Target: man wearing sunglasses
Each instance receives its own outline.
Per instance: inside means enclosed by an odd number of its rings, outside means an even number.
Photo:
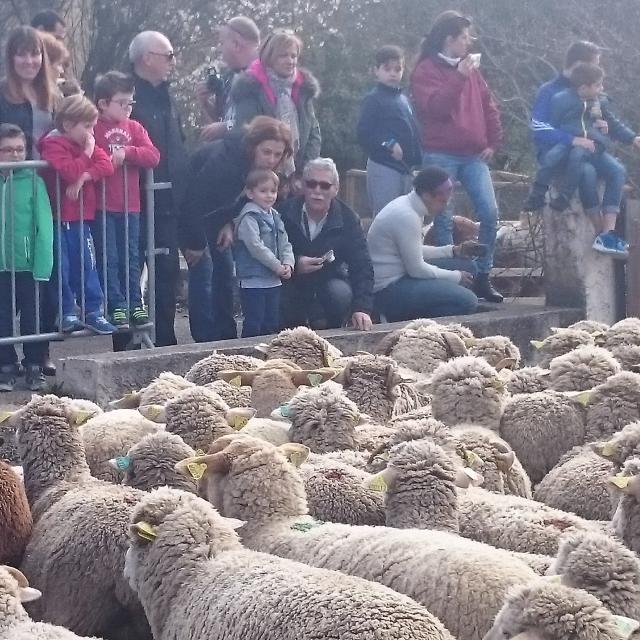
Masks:
[[[373,270],[359,218],[347,205],[337,198],[339,187],[338,172],[332,159],[318,158],[307,163],[303,172],[303,195],[287,200],[280,210],[296,259],[295,275],[284,285],[282,315],[285,326],[311,325],[315,329],[341,327],[348,322],[357,330],[368,330],[372,327],[371,314],[373,302]]]
[[[131,119],[139,121],[146,129],[153,144],[160,152],[160,161],[154,172],[155,182],[172,182],[173,188],[165,190],[157,190],[154,195],[155,213],[156,279],[156,297],[155,314],[157,347],[177,344],[174,328],[177,287],[179,276],[178,235],[178,203],[183,202],[180,190],[186,184],[183,175],[187,161],[181,122],[175,103],[169,89],[168,80],[176,65],[175,55],[170,41],[161,32],[145,31],[135,36],[129,47],[129,56],[133,69],[136,102],[131,113]],[[141,227],[141,256],[144,256],[146,233]],[[143,212],[141,223],[145,226],[146,218]],[[114,349],[120,348],[114,341]]]

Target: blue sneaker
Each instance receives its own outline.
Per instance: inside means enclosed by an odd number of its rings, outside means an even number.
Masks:
[[[115,326],[108,322],[102,314],[88,314],[86,317],[85,326],[96,334],[103,335],[113,334],[119,330]]]
[[[614,232],[610,231],[611,232],[602,233],[595,238],[592,248],[597,251],[614,257],[627,258],[628,256],[628,244],[623,240]]]
[[[62,321],[60,324],[60,330],[64,333],[70,333],[83,330],[84,326],[77,315],[73,314],[63,316]]]

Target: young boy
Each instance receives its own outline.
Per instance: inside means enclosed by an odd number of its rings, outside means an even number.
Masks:
[[[420,166],[422,161],[419,133],[409,101],[402,92],[401,83],[403,77],[405,60],[403,50],[395,46],[385,46],[376,52],[374,73],[378,83],[363,99],[357,129],[357,140],[367,155],[367,187],[370,204],[374,216],[392,200],[410,191],[411,170],[415,166]]]
[[[134,100],[134,78],[117,71],[111,71],[97,78],[95,86],[95,99],[100,115],[94,131],[97,146],[109,153],[115,171],[113,175],[106,178],[106,194],[105,213],[99,211],[93,229],[98,255],[99,274],[107,296],[107,305],[111,323],[119,329],[129,328],[129,324],[139,327],[148,323],[149,317],[143,305],[140,284],[141,261],[139,254],[140,216],[140,168],[155,168],[159,163],[160,153],[151,141],[144,127],[138,122],[130,119]],[[106,272],[107,282],[102,282],[104,272],[103,261],[103,249],[106,245]],[[129,277],[127,282],[127,260]]]
[[[43,180],[30,169],[2,170],[0,176],[0,337],[13,336],[14,312],[20,315],[20,336],[34,334],[41,330],[36,324],[37,282],[47,282],[51,276],[53,260],[53,225],[50,203]],[[23,347],[26,384],[31,391],[41,391],[46,385],[42,368],[47,350],[48,342],[24,342]],[[0,124],[0,162],[23,162],[26,158],[26,139],[22,130],[14,124]],[[18,370],[16,349],[11,345],[0,346],[0,391],[11,391],[14,387]],[[14,294],[12,288],[11,271],[15,271],[15,307],[13,306]],[[44,296],[45,292],[43,287],[39,295]]]
[[[295,259],[282,219],[273,207],[278,195],[279,179],[273,171],[256,169],[250,172],[246,181],[246,194],[250,201],[243,207],[235,223],[235,241],[233,249],[237,276],[240,283],[240,294],[244,320],[242,337],[273,334],[279,330],[279,312],[281,279],[288,280],[292,276]]]
[[[97,121],[98,110],[88,99],[80,95],[73,95],[62,100],[54,119],[55,129],[40,141],[41,158],[49,163],[51,168],[45,174],[51,201],[56,204],[58,194],[56,174],[59,175],[60,210],[56,212],[61,221],[61,235],[54,246],[60,246],[60,260],[62,269],[62,318],[58,318],[62,332],[72,332],[86,327],[98,334],[111,334],[117,329],[106,320],[103,314],[103,294],[96,269],[95,250],[89,224],[94,220],[97,204],[96,183],[114,172],[111,160],[103,150],[96,146],[93,131]],[[86,313],[83,324],[76,311],[76,304]]]

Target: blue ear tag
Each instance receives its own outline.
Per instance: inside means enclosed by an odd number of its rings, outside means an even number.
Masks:
[[[129,469],[131,462],[129,456],[120,456],[115,458],[117,469],[121,471],[125,471]]]
[[[285,417],[289,417],[290,415],[290,409],[288,404],[284,404],[279,407],[279,411],[282,416]]]

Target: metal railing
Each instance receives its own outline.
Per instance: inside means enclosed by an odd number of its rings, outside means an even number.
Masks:
[[[0,335],[0,346],[46,341],[60,341],[71,338],[97,335],[88,329],[66,333],[62,331],[63,297],[63,227],[66,223],[61,220],[62,192],[60,175],[55,174],[55,197],[50,199],[53,216],[53,268],[49,282],[34,280],[35,294],[35,333],[21,335],[17,319],[18,305],[16,283],[16,254],[15,237],[16,225],[14,200],[15,196],[15,171],[30,170],[34,207],[37,197],[39,171],[50,167],[45,161],[25,161],[21,162],[0,162],[0,171],[5,175],[0,206],[0,247],[3,257],[0,272],[10,272],[11,295],[12,335]],[[130,328],[118,331],[118,335],[130,334],[129,344],[152,348],[155,340],[155,256],[162,251],[155,248],[154,195],[156,190],[171,189],[171,183],[155,183],[153,170],[140,169],[145,173],[140,189],[145,211],[134,214],[144,216],[146,239],[143,246],[141,234],[139,238],[138,257],[140,264],[140,276],[146,265],[146,294],[149,322],[142,326],[130,324]],[[99,277],[102,294],[101,309],[108,318],[107,293],[109,285],[107,239],[106,188],[104,178],[96,186],[97,206],[95,220],[85,220],[83,188],[79,195],[80,281],[75,301],[79,311],[78,316],[83,324],[86,320],[87,313],[85,260],[91,248],[85,241],[85,226],[89,225],[95,243],[95,234],[100,232],[101,256],[99,261],[97,254],[89,257]],[[127,309],[131,309],[131,299],[129,245],[131,237],[129,216],[124,214],[124,272],[118,273],[124,289]],[[124,213],[128,213],[128,171],[123,172]],[[2,299],[0,305],[7,305],[10,301]],[[5,253],[10,246],[10,257]]]

